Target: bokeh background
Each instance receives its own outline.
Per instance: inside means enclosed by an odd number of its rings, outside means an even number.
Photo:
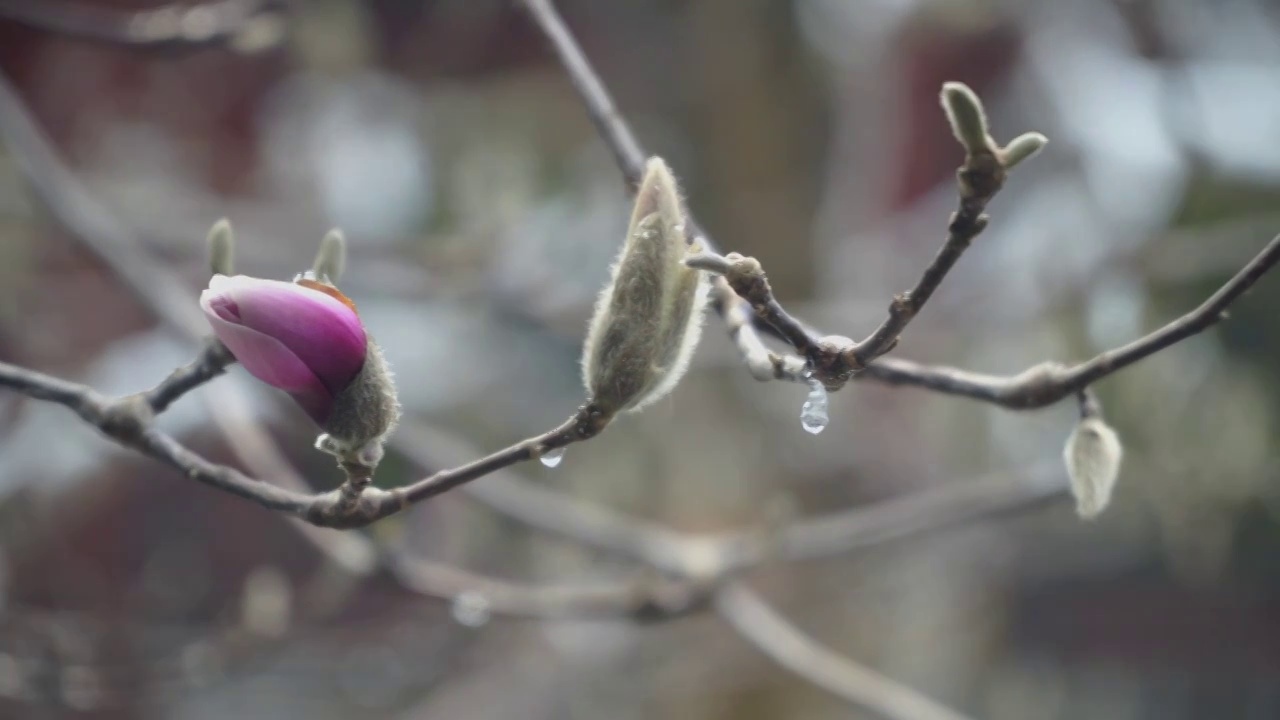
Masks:
[[[1280,7],[1268,0],[561,0],[561,10],[648,149],[673,164],[698,215],[725,248],[760,258],[782,302],[818,328],[857,337],[875,327],[893,293],[909,287],[942,241],[960,155],[936,100],[942,81],[965,80],[985,98],[998,139],[1037,129],[1052,139],[1046,152],[1019,168],[990,209],[992,222],[894,352],[913,359],[1010,374],[1044,359],[1079,360],[1155,328],[1200,303],[1280,228]],[[240,271],[284,279],[307,267],[325,230],[343,227],[352,246],[345,286],[396,368],[406,412],[487,452],[555,425],[582,401],[577,362],[584,325],[629,216],[622,181],[541,35],[510,0],[310,0],[256,28],[255,42],[180,52],[121,48],[0,19],[0,70],[75,176],[147,256],[181,277],[193,306],[207,276],[203,236],[224,215],[237,227]],[[349,577],[273,513],[207,489],[106,442],[63,409],[0,394],[0,718],[870,718],[768,661],[710,613],[657,623],[471,619],[384,578]],[[838,651],[975,717],[1109,720],[1280,717],[1280,508],[1277,455],[1280,278],[1266,278],[1232,309],[1230,321],[1105,380],[1096,388],[1127,449],[1115,502],[1098,522],[1084,523],[1061,501],[827,559],[762,567],[749,581],[799,627]],[[803,386],[752,381],[713,317],[693,370],[672,397],[570,452],[559,468],[518,467],[530,481],[688,532],[730,530],[988,478],[1062,484],[1061,448],[1077,417],[1073,402],[1026,414],[923,392],[856,383],[833,397],[829,429],[814,437],[799,427]],[[193,356],[193,346],[156,320],[100,258],[32,193],[12,147],[0,153],[0,359],[87,382],[110,394],[144,389]],[[372,528],[373,536],[476,571],[527,581],[589,580],[626,563],[519,526],[455,491]],[[213,459],[240,466],[200,400],[240,387],[289,460],[321,490],[339,483],[304,417],[237,368],[166,413],[161,424]],[[125,12],[159,6],[154,0],[3,3],[24,10]],[[388,487],[433,469],[393,454],[377,478]]]

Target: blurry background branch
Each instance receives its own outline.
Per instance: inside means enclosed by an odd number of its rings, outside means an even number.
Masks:
[[[726,585],[715,594],[716,611],[747,640],[780,665],[854,704],[885,718],[912,718],[916,720],[968,720],[964,716],[921,695],[915,691],[825,648],[791,624],[757,594],[740,581]]]
[[[130,11],[112,9],[81,0],[43,0],[36,2],[21,0],[0,0],[0,20],[20,23],[38,30],[89,41],[148,50],[180,51],[216,46],[225,46],[241,52],[259,51],[279,43],[287,27],[287,0],[216,0],[195,4],[177,2],[146,10]]]

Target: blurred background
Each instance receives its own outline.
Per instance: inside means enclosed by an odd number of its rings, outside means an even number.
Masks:
[[[1010,374],[1044,359],[1079,360],[1143,334],[1197,305],[1280,230],[1280,9],[1270,0],[560,0],[560,9],[649,151],[669,159],[693,207],[725,250],[758,256],[787,308],[821,329],[861,338],[878,323],[892,294],[908,287],[942,242],[961,155],[936,100],[942,81],[964,80],[985,99],[997,140],[1035,129],[1052,139],[1045,153],[1018,169],[989,209],[993,221],[894,351],[905,358]],[[195,49],[135,48],[50,30],[28,16],[62,15],[102,28],[161,5],[151,0],[19,0],[0,4],[0,70],[13,87],[3,113],[28,112],[123,238],[181,279],[192,309],[207,277],[203,235],[223,215],[237,227],[240,272],[287,279],[307,267],[325,230],[338,225],[351,241],[345,288],[388,353],[407,413],[486,452],[558,425],[583,399],[577,364],[584,327],[630,212],[620,176],[539,31],[511,0],[314,0],[262,15],[229,41]],[[105,441],[64,409],[0,393],[0,718],[871,718],[769,661],[709,612],[658,623],[490,619],[408,591],[388,578],[348,576],[274,513],[201,486]],[[1080,523],[1067,500],[820,560],[758,568],[749,581],[799,627],[840,652],[973,717],[1113,720],[1280,717],[1280,508],[1277,455],[1280,278],[1268,277],[1232,308],[1230,321],[1107,379],[1096,388],[1127,450],[1115,502],[1097,523]],[[832,397],[831,426],[815,437],[799,427],[803,386],[752,381],[713,317],[692,371],[672,397],[570,451],[559,468],[517,467],[529,481],[687,532],[718,532],[986,479],[1063,484],[1062,447],[1077,418],[1073,402],[1026,414],[910,389],[855,383]],[[140,303],[101,255],[29,188],[30,172],[8,131],[0,162],[0,358],[121,394],[144,389],[193,357],[194,346]],[[370,530],[421,555],[501,577],[541,583],[591,579],[628,565],[505,519],[454,491]],[[160,423],[210,459],[242,467],[201,403],[235,386],[296,468],[321,490],[341,481],[303,415],[239,369],[181,401]],[[392,453],[376,481],[390,487],[439,468]]]

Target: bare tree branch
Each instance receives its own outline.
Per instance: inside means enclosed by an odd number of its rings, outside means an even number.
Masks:
[[[1050,405],[1133,363],[1216,324],[1227,307],[1280,260],[1280,247],[1274,239],[1240,272],[1196,310],[1142,338],[1071,367],[1046,362],[1013,376],[998,376],[880,356],[892,348],[899,334],[928,300],[969,243],[987,225],[982,210],[1003,182],[1003,170],[992,155],[969,156],[959,172],[961,200],[942,249],[912,290],[893,299],[888,318],[860,344],[841,336],[820,337],[791,315],[775,300],[762,267],[754,259],[731,255],[720,264],[704,256],[703,268],[721,273],[740,300],[722,297],[717,304],[754,377],[765,380],[773,360],[756,335],[743,332],[743,318],[754,317],[772,328],[809,362],[811,372],[833,390],[849,379],[868,380],[959,395],[1019,410]],[[628,184],[634,185],[646,153],[632,133],[599,78],[549,0],[521,0],[546,35]],[[693,235],[707,255],[714,256],[716,245],[690,215]],[[793,373],[778,373],[773,377],[798,379]]]
[[[232,468],[212,463],[192,452],[170,436],[154,427],[154,413],[147,399],[151,395],[171,396],[175,394],[155,391],[116,399],[105,398],[87,387],[0,362],[0,384],[30,397],[62,404],[115,441],[176,468],[196,481],[255,502],[270,510],[290,513],[318,526],[348,528],[365,526],[455,487],[512,464],[533,459],[550,450],[591,438],[604,427],[600,415],[587,405],[560,427],[459,467],[441,471],[405,487],[386,490],[369,487],[353,495],[342,490],[310,496],[253,479]],[[213,374],[195,371],[192,376]]]
[[[300,514],[311,504],[306,496],[251,479],[233,469],[209,463],[154,427],[154,415],[144,396],[137,395],[114,399],[106,398],[88,387],[0,362],[0,387],[6,387],[36,399],[51,401],[65,406],[113,440],[181,470],[189,477],[217,489],[251,500],[271,510]]]
[[[742,582],[735,582],[718,589],[713,600],[716,610],[738,633],[781,666],[823,689],[890,720],[968,720],[966,717],[869,668],[824,647],[792,625]]]
[[[723,278],[717,278],[712,287],[712,302],[724,321],[731,339],[737,346],[748,371],[756,380],[763,381],[778,379],[801,382],[807,369],[804,359],[794,355],[777,353],[769,349],[755,328],[750,306],[742,301]]]
[[[287,8],[286,0],[218,0],[201,4],[174,3],[139,11],[120,11],[68,0],[0,0],[0,19],[21,24],[42,31],[93,42],[145,50],[186,50],[227,44],[245,50],[257,50],[277,43],[284,29],[283,15]]]
[[[872,364],[857,379],[872,379],[889,384],[908,385],[980,400],[1015,409],[1040,408],[1080,391],[1103,378],[1213,326],[1225,318],[1227,308],[1280,261],[1280,235],[1270,241],[1255,257],[1198,307],[1158,329],[1123,346],[1105,351],[1088,360],[1069,367],[1056,363],[1042,363],[1013,376],[986,375],[940,366],[926,366],[899,359],[884,358]]]

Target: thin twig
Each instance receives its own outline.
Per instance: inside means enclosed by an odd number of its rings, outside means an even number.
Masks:
[[[144,395],[153,412],[157,414],[164,412],[170,405],[186,393],[224,373],[227,367],[235,363],[235,358],[221,342],[210,338],[195,360],[171,373],[166,379]]]
[[[895,385],[904,385],[972,398],[1014,409],[1040,408],[1061,400],[1134,363],[1208,329],[1225,318],[1226,309],[1280,261],[1280,235],[1270,241],[1255,257],[1198,307],[1156,330],[1127,344],[1101,353],[1086,361],[1070,366],[1050,362],[1037,365],[1013,376],[988,375],[942,366],[928,366],[897,358],[880,358],[855,378]]]
[[[352,503],[339,491],[309,495],[255,480],[232,468],[210,462],[189,450],[175,439],[154,427],[154,415],[147,397],[167,394],[156,391],[117,399],[107,399],[87,387],[0,362],[0,384],[30,397],[62,404],[120,444],[129,447],[180,470],[189,477],[214,488],[251,500],[267,509],[289,513],[317,526],[348,528],[365,526],[493,471],[541,456],[544,452],[595,436],[604,426],[599,413],[588,405],[556,429],[529,439],[462,466],[441,471],[408,486],[387,491],[369,487]]]
[[[739,634],[780,665],[808,681],[848,701],[890,720],[969,720],[962,715],[875,671],[821,645],[792,625],[742,582],[733,582],[719,589],[712,600],[716,610]]]
[[[770,350],[758,333],[752,321],[751,308],[738,297],[722,278],[717,278],[712,287],[711,301],[725,323],[730,338],[737,346],[744,362],[752,377],[759,381],[782,380],[801,382],[807,370],[805,360],[795,355],[778,353]]]
[[[895,347],[903,330],[919,312],[951,270],[975,237],[983,231],[989,222],[983,210],[1003,184],[1005,169],[993,154],[969,154],[958,172],[958,183],[961,189],[959,204],[948,225],[948,235],[942,247],[924,272],[914,288],[893,298],[887,318],[865,339],[846,351],[843,358],[855,372]]]
[[[283,0],[220,0],[195,5],[177,3],[136,11],[114,10],[66,0],[0,0],[0,19],[25,25],[34,29],[88,41],[143,50],[179,50],[228,45],[257,50],[278,42],[284,25],[280,16],[285,12],[287,3]],[[256,30],[261,35],[251,36]]]

